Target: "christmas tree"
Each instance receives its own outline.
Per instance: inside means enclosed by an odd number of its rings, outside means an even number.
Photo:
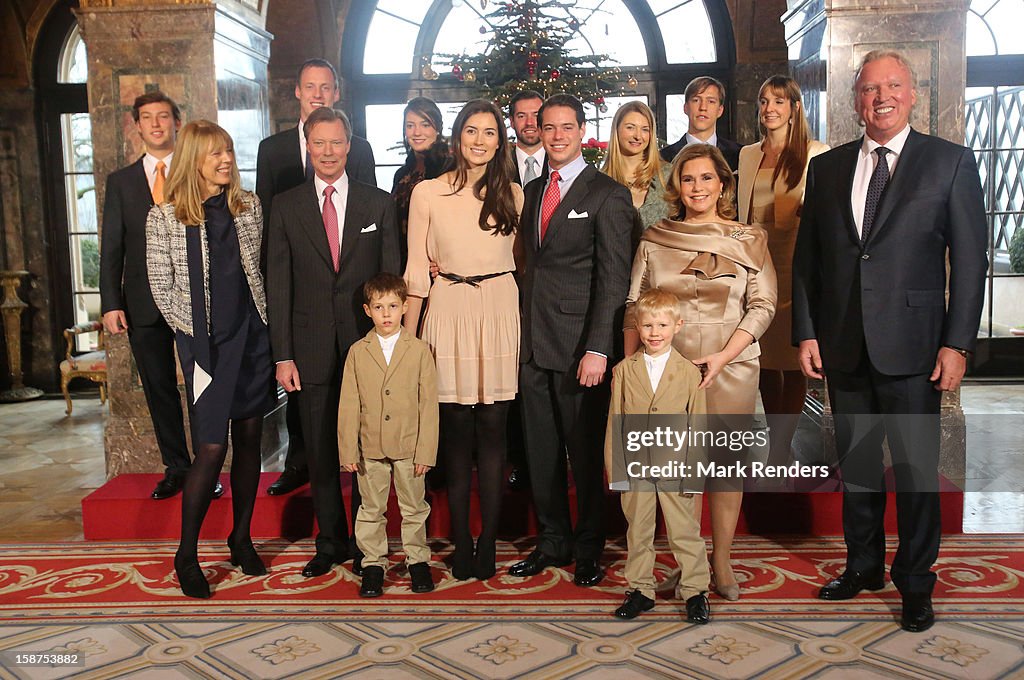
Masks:
[[[451,77],[476,87],[479,97],[491,99],[504,108],[516,93],[523,90],[536,90],[546,97],[556,93],[569,93],[605,112],[604,96],[619,89],[621,70],[616,67],[602,67],[610,58],[604,54],[572,54],[565,45],[578,34],[580,25],[575,16],[581,12],[575,0],[507,0],[498,4],[484,19],[494,28],[482,53],[474,56],[446,54],[437,55],[440,63],[451,64]],[[429,80],[440,77],[426,59],[420,75]],[[635,86],[635,79],[629,78],[630,87]],[[483,26],[481,32],[489,32]]]

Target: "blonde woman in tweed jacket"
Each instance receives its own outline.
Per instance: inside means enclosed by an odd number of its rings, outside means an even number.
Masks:
[[[273,378],[264,289],[259,263],[263,216],[257,196],[242,190],[230,135],[216,124],[201,119],[185,126],[178,137],[172,169],[166,183],[165,201],[153,207],[147,219],[146,238],[149,281],[155,304],[175,332],[177,349],[185,379],[195,459],[183,488],[181,541],[173,563],[184,595],[207,598],[212,594],[197,557],[198,536],[225,458],[229,421],[234,452],[231,470],[231,482],[234,528],[228,539],[231,563],[250,575],[266,574],[266,568],[251,543],[250,526],[260,473],[260,442],[263,415],[270,406]]]

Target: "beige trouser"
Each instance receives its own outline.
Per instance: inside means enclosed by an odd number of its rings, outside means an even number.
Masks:
[[[363,458],[357,475],[359,490],[362,498],[355,523],[354,530],[357,545],[364,554],[362,567],[376,566],[387,567],[388,544],[386,526],[386,513],[390,491],[392,474],[402,518],[401,537],[407,565],[428,562],[431,556],[426,537],[426,521],[431,509],[425,498],[424,476],[414,476],[414,459],[371,459]]]
[[[665,521],[670,548],[680,569],[680,579],[676,594],[683,600],[708,590],[710,575],[705,543],[700,534],[698,503],[702,501],[699,494],[685,496],[678,492],[650,490],[622,492],[621,503],[623,512],[628,522],[627,537],[627,557],[624,574],[630,588],[638,590],[646,597],[654,599],[656,582],[654,575],[655,554],[654,543],[657,507],[660,502]]]

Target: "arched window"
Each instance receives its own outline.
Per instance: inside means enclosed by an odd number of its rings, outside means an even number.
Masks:
[[[455,79],[436,54],[482,54],[494,29],[488,15],[496,8],[496,0],[380,0],[376,2],[354,3],[346,22],[341,63],[351,100],[344,103],[360,127],[361,123],[376,153],[379,185],[389,190],[394,169],[405,160],[401,144],[402,110],[407,99],[421,94],[437,101],[449,127],[462,104],[474,95],[472,88]],[[578,28],[566,47],[578,54],[608,54],[608,64],[617,66],[637,79],[637,87],[606,97],[607,111],[588,110],[588,137],[608,140],[611,117],[624,102],[638,99],[652,105],[658,116],[659,131],[663,141],[674,141],[682,135],[688,124],[682,112],[684,86],[696,75],[711,75],[729,84],[734,50],[729,16],[723,0],[580,0],[571,11]],[[440,76],[435,80],[422,79],[420,70],[428,62]],[[728,132],[729,119],[721,121],[723,131]]]
[[[1024,21],[1024,4],[1019,0],[972,0],[967,15],[966,31],[967,75],[965,126],[966,145],[975,150],[983,183],[990,234],[988,287],[980,334],[984,338],[1008,337],[1014,334],[1012,329],[1024,327],[1024,308],[1020,305],[1024,296],[1024,34],[1019,30]]]

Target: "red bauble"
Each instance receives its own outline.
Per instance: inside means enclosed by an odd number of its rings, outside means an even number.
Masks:
[[[462,81],[464,77],[462,67],[458,64],[454,64],[452,67],[452,73],[458,80]]]
[[[550,73],[550,77],[552,80],[557,79],[560,77],[560,71],[557,69],[552,69]]]
[[[600,105],[604,103],[606,99],[602,96],[598,96],[595,100],[595,104]]]
[[[529,54],[529,58],[534,61],[538,61],[540,54],[536,51],[531,51]]]
[[[528,65],[528,72],[530,76],[531,76],[535,75],[536,67],[535,65]]]

